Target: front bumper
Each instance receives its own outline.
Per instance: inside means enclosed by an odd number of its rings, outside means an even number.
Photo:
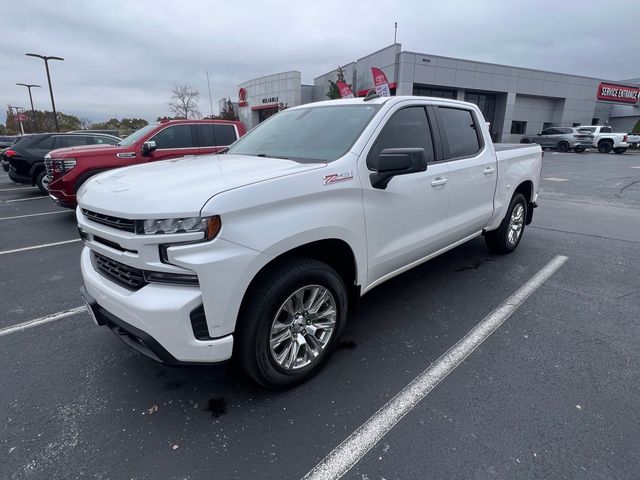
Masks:
[[[81,268],[85,287],[84,296],[91,307],[98,323],[108,326],[128,345],[155,360],[170,364],[192,364],[215,363],[227,360],[232,356],[233,338],[231,334],[209,340],[196,340],[190,320],[190,314],[202,304],[201,292],[198,287],[157,284],[150,284],[139,290],[133,292],[117,285],[98,273],[92,264],[90,248],[84,247],[81,257]]]
[[[77,205],[76,196],[74,195],[67,195],[64,191],[60,190],[53,190],[49,187],[49,195],[53,202],[60,206],[68,208],[75,209]]]

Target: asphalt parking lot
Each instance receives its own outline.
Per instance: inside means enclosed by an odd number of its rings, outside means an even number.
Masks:
[[[3,172],[0,176],[0,356],[2,371],[0,386],[0,479],[299,479],[490,313],[559,254],[569,259],[491,335],[386,434],[343,476],[348,479],[499,478],[637,478],[640,442],[640,154],[557,153],[547,151],[543,163],[543,189],[533,221],[516,252],[508,256],[491,256],[478,238],[378,287],[363,298],[361,309],[347,327],[340,348],[318,376],[296,389],[270,393],[252,384],[230,366],[174,369],[157,364],[126,347],[108,329],[96,327],[80,307],[79,241],[73,212],[58,208],[34,189],[13,184]],[[62,312],[57,320],[22,329],[12,327]]]

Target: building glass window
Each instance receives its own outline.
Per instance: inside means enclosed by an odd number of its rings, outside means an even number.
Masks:
[[[544,122],[543,124],[543,128],[541,129],[545,130],[549,128],[553,125],[552,122]]]
[[[450,89],[446,89],[428,86],[424,85],[414,84],[413,91],[413,95],[418,96],[426,96],[444,98],[452,99],[456,99],[456,90]]]
[[[512,121],[510,134],[515,134],[519,134],[517,135],[525,134],[527,122],[525,121]]]

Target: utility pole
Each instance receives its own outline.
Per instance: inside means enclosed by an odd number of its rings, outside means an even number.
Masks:
[[[32,132],[36,132],[37,128],[36,116],[33,102],[31,88],[35,87],[40,88],[41,86],[36,84],[32,84],[16,83],[16,85],[26,87],[28,90],[31,108],[32,116]]]
[[[56,130],[59,133],[59,128],[53,93],[48,64],[48,60],[56,60],[63,61],[65,58],[54,56],[45,56],[38,54],[30,53],[26,53],[25,55],[39,58],[45,61],[45,65],[46,71],[51,100],[54,119]]]

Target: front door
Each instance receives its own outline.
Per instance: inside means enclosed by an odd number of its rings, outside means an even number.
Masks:
[[[363,200],[366,226],[368,261],[368,285],[373,284],[384,277],[405,267],[444,247],[446,243],[449,204],[448,165],[443,162],[435,162],[432,134],[424,104],[419,106],[398,107],[388,113],[384,121],[373,136],[358,164],[363,190]],[[424,148],[429,163],[427,171],[393,177],[385,189],[372,188],[369,177],[371,172],[367,167],[366,158],[372,158],[386,148]]]
[[[156,149],[146,158],[150,161],[162,160],[180,157],[188,155],[194,155],[199,153],[199,148],[197,145],[192,125],[188,124],[179,124],[166,127],[148,140],[156,142]]]

